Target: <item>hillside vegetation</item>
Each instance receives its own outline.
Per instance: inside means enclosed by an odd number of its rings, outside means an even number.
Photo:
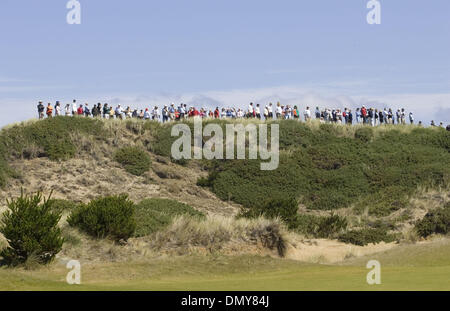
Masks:
[[[274,171],[260,171],[259,161],[217,161],[208,166],[210,173],[206,183],[214,193],[224,200],[232,200],[251,208],[257,202],[276,197],[282,198],[291,197],[296,198],[309,209],[322,210],[331,210],[353,206],[357,210],[363,212],[367,207],[369,214],[377,216],[386,216],[408,205],[408,197],[414,193],[418,187],[446,187],[450,181],[450,133],[444,130],[413,127],[388,127],[384,128],[356,127],[352,128],[323,124],[315,127],[292,121],[282,121],[280,125],[280,167]]]
[[[450,213],[450,133],[442,129],[411,126],[347,126],[279,120],[280,132],[280,165],[276,171],[260,171],[260,160],[173,160],[170,153],[175,137],[171,137],[171,125],[137,120],[104,120],[79,117],[57,117],[40,121],[30,121],[9,126],[0,130],[0,244],[1,262],[16,268],[0,267],[0,289],[73,289],[62,281],[67,271],[65,264],[75,258],[83,263],[83,284],[78,289],[264,289],[268,290],[331,289],[368,289],[365,266],[369,258],[383,260],[383,289],[448,289]],[[23,200],[22,193],[52,195],[45,203]],[[207,120],[203,124],[212,122],[224,127],[227,122],[222,120]],[[33,229],[36,222],[47,225],[39,230]],[[14,208],[15,202],[21,202],[22,209]],[[53,241],[50,254],[47,241]],[[192,130],[194,122],[186,121]],[[243,120],[247,124],[259,121]]]
[[[366,126],[348,126],[314,123],[301,123],[293,120],[273,121],[280,126],[280,166],[275,171],[260,171],[260,160],[174,160],[169,153],[175,137],[171,137],[171,124],[134,120],[105,120],[80,117],[57,117],[40,121],[30,121],[6,127],[0,133],[0,185],[5,188],[15,180],[25,184],[30,172],[15,169],[19,163],[42,158],[62,165],[57,178],[75,173],[61,163],[79,158],[91,169],[76,168],[84,185],[96,184],[96,180],[88,181],[84,176],[89,173],[98,178],[112,180],[97,186],[98,195],[120,195],[123,187],[127,187],[129,196],[139,203],[136,210],[138,226],[137,235],[143,236],[167,229],[172,221],[180,214],[194,216],[195,221],[202,221],[203,214],[180,203],[141,201],[151,196],[145,192],[163,185],[170,197],[180,201],[189,196],[194,207],[199,198],[210,200],[206,209],[217,214],[220,205],[239,204],[242,208],[238,217],[281,219],[291,231],[310,237],[335,239],[359,245],[400,240],[401,225],[408,223],[410,228],[427,213],[416,216],[411,206],[411,200],[420,193],[435,190],[443,194],[444,201],[438,203],[440,207],[445,206],[450,178],[450,133],[442,129],[411,126],[382,126],[374,128]],[[60,198],[76,185],[57,186],[54,195]],[[427,224],[427,234],[447,232],[440,227]],[[226,120],[208,120],[203,123],[215,123],[225,128]],[[191,186],[192,172],[198,177],[196,189]],[[223,203],[210,196],[209,191],[215,194]],[[75,203],[59,201],[60,204],[71,206]],[[193,121],[185,122],[193,129]],[[132,188],[126,186],[132,180]],[[111,178],[102,174],[111,173]],[[103,173],[96,172],[101,167]]]

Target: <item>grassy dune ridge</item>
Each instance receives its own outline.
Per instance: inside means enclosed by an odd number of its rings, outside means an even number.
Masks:
[[[415,232],[414,225],[428,212],[448,205],[450,194],[450,133],[438,128],[422,128],[415,126],[382,126],[377,128],[288,121],[272,121],[280,125],[280,165],[277,171],[260,171],[260,160],[226,161],[185,160],[177,161],[171,158],[170,149],[175,138],[171,136],[171,124],[133,120],[101,120],[78,117],[59,117],[51,119],[25,122],[5,127],[0,132],[0,183],[3,193],[11,193],[11,186],[32,185],[35,189],[54,188],[57,197],[86,202],[85,194],[89,189],[89,200],[117,189],[126,189],[136,204],[137,230],[124,246],[105,239],[95,239],[66,224],[66,219],[75,203],[59,201],[63,216],[61,226],[66,242],[56,261],[49,266],[8,269],[0,267],[0,289],[85,290],[95,289],[118,290],[148,289],[153,290],[277,290],[354,289],[373,290],[365,281],[366,263],[369,259],[379,259],[384,269],[383,284],[375,289],[438,289],[449,289],[448,277],[450,270],[448,238],[439,239],[434,236],[424,242]],[[389,241],[402,241],[395,248],[387,247],[384,252],[366,257],[362,251],[372,247],[349,246],[348,254],[339,253],[339,261],[325,261],[319,258],[302,262],[292,258],[310,258],[302,253],[321,247],[319,239],[335,238],[342,231],[354,234],[379,232],[390,237]],[[295,203],[292,210],[299,218],[297,229],[275,213],[268,218],[234,217],[260,208],[267,200],[290,199]],[[71,258],[80,258],[83,266],[83,285],[78,287],[65,285],[65,262]],[[216,123],[224,128],[228,121],[208,120],[203,123]],[[0,248],[8,246],[0,233]],[[337,225],[333,235],[323,234],[332,228]],[[125,150],[127,155],[116,157],[119,150]],[[283,258],[294,247],[297,253]],[[244,124],[260,123],[254,120],[243,120]],[[134,161],[128,161],[130,152]],[[335,247],[344,246],[336,241]],[[146,160],[142,166],[139,159]]]

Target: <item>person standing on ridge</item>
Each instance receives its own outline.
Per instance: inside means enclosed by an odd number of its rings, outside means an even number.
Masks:
[[[52,118],[53,112],[53,108],[51,104],[52,103],[48,103],[47,109],[46,112],[48,118]]]
[[[42,102],[43,101],[39,101],[37,108],[38,110],[38,115],[39,119],[43,119],[44,117],[44,112],[45,108]]]
[[[55,116],[60,116],[61,114],[61,109],[59,101],[56,101],[55,108],[54,106],[55,110]]]
[[[76,101],[74,98],[72,105],[72,115],[74,116],[78,115],[77,114],[78,109]]]

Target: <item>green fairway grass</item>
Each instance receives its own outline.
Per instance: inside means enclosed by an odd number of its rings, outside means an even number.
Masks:
[[[171,258],[162,258],[143,263],[115,263],[82,265],[82,285],[69,285],[64,281],[68,271],[61,265],[54,265],[33,271],[28,271],[21,269],[0,269],[0,290],[62,290],[88,291],[93,290],[124,290],[173,291],[192,290],[205,291],[231,290],[238,291],[258,290],[281,291],[328,290],[332,291],[343,290],[371,291],[376,290],[439,290],[450,290],[450,244],[447,239],[433,243],[414,245],[404,245],[383,253],[367,257],[352,259],[344,263],[333,265],[309,264],[290,260],[253,256],[191,256]],[[369,271],[365,266],[370,259],[380,260],[382,285],[367,285],[366,276]]]

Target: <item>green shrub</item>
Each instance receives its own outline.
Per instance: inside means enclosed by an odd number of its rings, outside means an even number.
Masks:
[[[253,218],[257,218],[263,216],[263,217],[271,219],[279,217],[283,221],[285,222],[287,226],[291,229],[296,227],[297,223],[296,223],[298,207],[298,202],[293,198],[273,198],[265,201],[260,204],[255,205],[249,208],[243,209],[238,217]]]
[[[48,157],[53,160],[64,160],[73,157],[77,151],[77,147],[72,139],[72,135],[77,133],[83,135],[92,135],[99,138],[104,136],[103,123],[98,120],[88,118],[68,117],[64,117],[60,116],[35,122],[16,125],[2,131],[0,137],[0,144],[5,147],[9,154],[17,158],[23,157],[28,158],[32,158],[37,156],[44,157]],[[29,152],[35,149],[43,150],[38,152]]]
[[[0,257],[3,257],[3,262],[7,265],[15,266],[20,264],[24,264],[28,259],[32,257],[40,264],[46,264],[52,261],[55,256],[61,249],[64,241],[58,223],[61,217],[60,213],[53,211],[51,201],[44,199],[42,204],[42,197],[40,193],[30,196],[26,196],[22,193],[19,198],[8,201],[8,210],[3,214],[0,226],[0,231],[9,242],[10,247],[5,249],[0,252]]]
[[[18,124],[1,130],[0,135],[0,187],[4,187],[10,177],[15,178],[19,175],[7,164],[10,159],[30,159],[38,157],[47,157],[53,160],[65,160],[71,158],[76,154],[78,147],[75,141],[73,140],[74,134],[91,136],[95,139],[104,139],[105,135],[102,122],[98,120],[88,118],[66,117],[61,116],[43,120]]]
[[[106,197],[94,200],[87,204],[82,204],[75,210],[71,214],[67,220],[70,226],[76,227],[90,235],[97,238],[103,238],[110,237],[116,240],[127,239],[133,235],[136,229],[135,210],[135,204],[128,199],[127,195],[120,195]]]
[[[128,173],[138,176],[142,175],[150,169],[151,164],[151,160],[149,155],[145,151],[140,148],[136,147],[125,147],[120,149],[116,152],[114,156],[115,160],[123,166]]]
[[[152,138],[150,142],[147,147],[150,151],[158,155],[167,157],[171,157],[171,148],[173,143],[177,138],[171,136],[171,131],[172,127],[158,124],[151,124],[154,122],[147,122],[146,127],[150,127],[151,135],[152,133]]]
[[[349,231],[338,236],[338,240],[342,242],[356,245],[363,246],[367,245],[371,243],[376,244],[384,241],[385,242],[389,243],[397,240],[397,235],[389,234],[386,230],[381,228],[371,229],[367,229],[353,230]]]
[[[444,208],[440,208],[429,212],[424,216],[424,218],[416,223],[415,228],[418,234],[423,237],[427,237],[433,234],[440,234],[447,235],[450,231],[450,204],[447,204]]]
[[[339,234],[343,231],[347,229],[348,223],[346,218],[338,215],[333,214],[329,216],[302,215],[298,215],[297,218],[295,228],[298,232],[318,238],[333,238]]]
[[[383,129],[367,127],[357,128],[355,138],[343,132],[346,127],[324,124],[317,130],[299,122],[280,122],[280,160],[278,169],[271,171],[260,171],[260,160],[237,160],[213,161],[214,165],[206,167],[209,173],[208,177],[199,179],[197,184],[209,188],[222,200],[231,200],[248,207],[257,202],[262,202],[273,197],[289,197],[300,198],[300,202],[309,209],[332,210],[354,206],[359,213],[369,207],[369,214],[376,216],[387,216],[400,209],[407,207],[409,198],[418,187],[428,187],[447,186],[450,181],[450,133],[428,129],[413,129],[409,132],[395,129]]]
[[[183,215],[192,217],[205,218],[204,214],[196,210],[190,206],[180,202],[168,199],[156,198],[142,200],[142,201],[136,205],[136,210],[135,217],[137,225],[136,229],[135,236],[145,236],[164,229],[171,224],[175,216]]]

